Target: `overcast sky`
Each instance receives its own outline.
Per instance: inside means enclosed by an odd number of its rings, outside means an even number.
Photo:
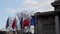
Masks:
[[[28,10],[33,10],[34,12],[39,11],[40,12],[53,11],[55,9],[51,6],[51,2],[55,1],[53,0],[0,0],[0,29],[5,28],[7,17],[8,19],[8,16],[14,17],[16,12],[19,12],[25,9]]]

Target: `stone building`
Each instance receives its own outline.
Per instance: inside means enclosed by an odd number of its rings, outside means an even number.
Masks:
[[[36,18],[36,24],[35,28],[36,32],[34,33],[39,34],[53,34],[54,33],[55,34],[55,16],[53,11],[49,11],[51,12],[38,13],[35,14]]]
[[[51,5],[55,8],[54,11],[44,12],[42,13],[38,12],[34,14],[36,15],[33,15],[37,18],[36,19],[35,32],[35,34],[60,34],[60,0],[57,0],[51,3]]]

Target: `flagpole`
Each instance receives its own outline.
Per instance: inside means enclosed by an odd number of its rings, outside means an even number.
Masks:
[[[20,23],[20,30],[21,29],[19,33],[20,34],[22,34],[22,28],[21,27],[22,27]],[[18,13],[17,15],[19,19],[19,23],[22,17],[21,16],[20,17]],[[20,15],[22,15],[21,13]]]
[[[15,29],[15,34],[17,34],[17,28],[16,30],[17,26]]]
[[[21,29],[21,34],[23,34],[23,20],[21,26],[22,26]],[[22,13],[22,17],[23,19],[23,15]]]
[[[29,31],[28,29],[29,34],[30,34],[30,14],[28,18],[29,18]]]
[[[17,18],[16,20],[16,34],[17,34],[18,29],[17,24]],[[15,18],[16,18],[16,17],[15,16]]]
[[[23,34],[23,30],[24,32],[23,27],[23,23],[22,21],[22,26],[21,31],[22,29],[21,33]]]
[[[15,32],[15,34],[17,34],[17,20],[15,16],[16,21]],[[13,30],[14,30],[14,29],[13,28]]]

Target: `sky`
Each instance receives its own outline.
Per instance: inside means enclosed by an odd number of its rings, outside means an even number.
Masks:
[[[22,10],[32,10],[27,12],[29,13],[33,11],[33,13],[36,12],[40,12],[53,11],[54,9],[51,5],[51,3],[55,0],[0,0],[0,30],[4,28],[5,28],[6,24],[6,21],[9,16],[12,17],[14,17],[15,16],[17,12],[22,12],[20,11],[25,12]]]

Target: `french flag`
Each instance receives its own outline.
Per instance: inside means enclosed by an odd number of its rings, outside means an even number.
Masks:
[[[35,17],[33,16],[31,16],[30,23],[30,32],[33,34],[34,34],[34,30],[35,22]]]

